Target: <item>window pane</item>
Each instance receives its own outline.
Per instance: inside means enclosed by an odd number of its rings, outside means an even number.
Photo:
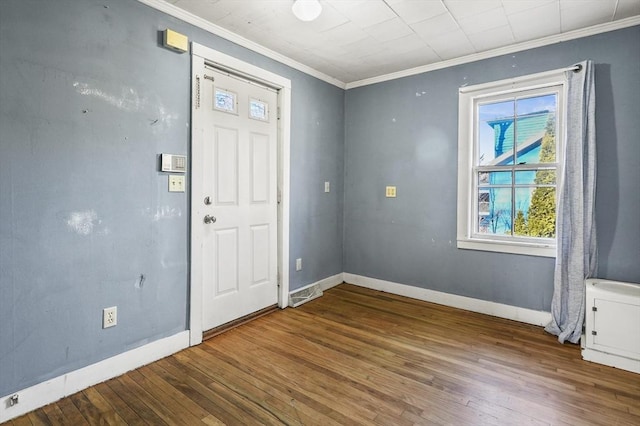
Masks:
[[[482,234],[505,235],[511,235],[512,219],[511,208],[512,210],[512,195],[511,188],[493,188],[481,187],[478,191],[478,226],[477,232]]]
[[[513,164],[514,128],[513,124],[514,110],[515,106],[514,101],[492,103],[482,104],[478,106],[478,136],[479,140],[478,163],[481,165],[502,165]]]
[[[214,109],[221,110],[227,112],[236,113],[236,94],[232,92],[217,88],[216,87],[214,95]]]
[[[519,164],[551,163],[556,161],[555,126],[557,103],[557,94],[549,94],[540,96],[525,98],[521,98],[516,101],[516,138],[517,142],[516,161]]]
[[[478,185],[511,185],[512,181],[512,174],[511,170],[506,172],[478,172]]]
[[[515,204],[514,231],[514,235],[521,236],[528,236],[527,226],[527,222],[531,197],[534,188],[517,188],[515,192],[516,199]],[[531,172],[523,172],[527,174]]]
[[[541,170],[521,171],[515,171],[515,183],[518,185],[556,185],[556,173],[555,169],[539,169]]]
[[[538,187],[532,190],[530,203],[528,208],[527,229],[527,235],[532,237],[555,238],[556,208],[556,192],[554,187]]]
[[[516,212],[514,222],[514,235],[523,236],[549,238],[555,238],[555,222],[556,218],[555,195],[555,188],[551,187],[537,187],[533,188],[516,188]]]
[[[531,188],[516,188],[515,213],[513,225],[513,234],[519,236],[547,238],[555,238],[556,232],[556,189],[552,187],[533,187]]]
[[[250,99],[249,117],[255,119],[266,121],[268,122],[267,103],[256,99]]]

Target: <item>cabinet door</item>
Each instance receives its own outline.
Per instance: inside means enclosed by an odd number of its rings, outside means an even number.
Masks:
[[[593,336],[593,348],[602,351],[638,359],[640,356],[640,305],[625,303],[603,299],[594,299],[594,305],[596,309],[593,313],[593,329],[595,333]]]

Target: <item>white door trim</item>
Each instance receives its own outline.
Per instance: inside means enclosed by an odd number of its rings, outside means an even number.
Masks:
[[[265,83],[278,89],[278,107],[279,111],[278,132],[278,189],[280,202],[278,206],[278,275],[279,279],[278,304],[280,308],[284,308],[288,305],[289,282],[289,240],[290,194],[290,135],[291,113],[291,81],[281,76],[202,45],[192,42],[191,46],[192,62],[192,74],[191,79],[192,95],[191,110],[192,114],[191,133],[192,139],[191,144],[199,136],[193,122],[196,114],[195,105],[199,98],[196,89],[196,78],[203,60],[219,65],[223,68],[252,78]],[[201,274],[195,266],[200,265],[199,261],[194,261],[194,256],[199,252],[202,241],[200,235],[194,232],[194,220],[201,220],[191,215],[190,240],[190,301],[189,318],[190,346],[196,345],[202,342],[203,324],[203,284]],[[193,185],[193,176],[191,176],[191,189]],[[202,81],[203,75],[198,77]]]

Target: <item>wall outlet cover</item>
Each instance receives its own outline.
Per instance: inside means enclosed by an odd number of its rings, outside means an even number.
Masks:
[[[103,310],[103,328],[105,329],[117,325],[117,308],[118,307],[114,306],[113,307],[105,308]]]

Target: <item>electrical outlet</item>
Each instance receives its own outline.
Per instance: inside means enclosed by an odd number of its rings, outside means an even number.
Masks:
[[[117,308],[118,307],[114,306],[113,307],[105,308],[103,310],[103,329],[115,326],[117,325]]]
[[[302,260],[301,258],[297,258],[296,261],[296,271],[301,271],[302,269]]]

